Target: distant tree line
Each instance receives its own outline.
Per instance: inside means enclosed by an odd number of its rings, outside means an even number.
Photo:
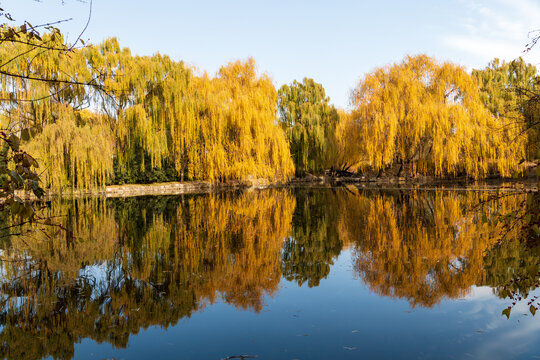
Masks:
[[[4,99],[0,113],[0,125],[7,133],[4,154],[16,148],[31,157],[18,156],[27,168],[39,164],[43,188],[89,188],[108,184],[198,180],[217,182],[263,178],[276,182],[286,181],[293,176],[319,175],[330,169],[382,172],[397,166],[396,174],[445,176],[456,175],[481,178],[493,173],[508,176],[523,172],[525,162],[540,159],[538,102],[532,101],[540,86],[537,69],[521,59],[507,63],[496,59],[484,69],[468,73],[460,66],[450,63],[440,63],[426,55],[408,56],[402,62],[378,69],[365,76],[351,92],[350,111],[340,110],[331,105],[322,85],[308,78],[285,85],[277,91],[268,75],[258,73],[253,59],[228,63],[213,76],[199,73],[181,61],[175,61],[164,55],[136,56],[113,39],[77,49],[67,45],[57,28],[39,35],[25,28],[10,28],[4,25],[3,33],[16,32],[0,44],[0,97]],[[12,161],[6,164],[5,176],[18,165]]]

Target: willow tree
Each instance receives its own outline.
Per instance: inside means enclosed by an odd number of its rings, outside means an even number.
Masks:
[[[68,186],[72,188],[91,188],[105,185],[113,177],[113,165],[114,143],[113,134],[107,120],[104,116],[87,111],[74,111],[71,107],[57,105],[58,119],[53,123],[46,125],[26,146],[29,152],[35,155],[43,167],[42,179],[47,186],[59,191]]]
[[[507,176],[517,169],[517,164],[524,156],[524,144],[520,142],[511,143],[507,140],[517,138],[518,130],[508,126],[508,120],[494,117],[485,107],[481,99],[476,81],[461,67],[451,63],[440,63],[425,55],[408,56],[400,63],[377,69],[364,77],[352,92],[351,101],[355,113],[351,128],[360,144],[362,151],[356,156],[366,166],[382,171],[396,163],[409,165],[413,175],[419,173],[439,176],[451,174],[464,174],[476,178],[483,177],[492,171],[498,170],[502,176]]]
[[[103,86],[109,90],[109,96],[95,99],[97,108],[110,119],[115,138],[116,172],[117,180],[130,182],[150,179],[155,170],[168,166],[169,149],[171,142],[171,124],[174,120],[169,111],[160,111],[159,107],[168,107],[175,95],[184,93],[192,71],[181,62],[172,61],[169,57],[160,55],[139,57],[132,55],[128,48],[121,48],[116,38],[110,38],[96,46],[87,47],[84,52],[89,67]],[[177,89],[176,93],[170,90]]]
[[[304,78],[301,84],[295,80],[291,85],[283,85],[278,92],[278,107],[280,123],[287,135],[290,144],[292,156],[296,167],[296,175],[302,175],[307,172],[314,173],[319,173],[329,167],[336,146],[335,129],[339,119],[336,109],[331,105],[322,85],[317,83],[312,79]]]
[[[265,178],[271,180],[285,180],[292,174],[293,168],[288,145],[282,131],[275,123],[276,91],[267,75],[257,76],[254,61],[235,62],[221,68],[215,78],[204,74],[200,77],[193,76],[191,69],[160,55],[149,58],[133,58],[128,53],[120,51],[114,42],[100,52],[112,52],[112,63],[124,63],[121,67],[126,75],[117,75],[118,80],[111,85],[121,91],[117,107],[117,142],[121,171],[134,165],[133,159],[138,159],[141,171],[145,171],[145,158],[149,157],[152,169],[171,165],[180,179],[217,181],[240,180],[251,178]]]
[[[0,47],[1,75],[1,96],[3,100],[0,123],[8,131],[21,136],[21,149],[28,151],[34,156],[39,164],[45,165],[42,175],[45,187],[89,187],[97,185],[103,185],[112,174],[112,141],[111,132],[104,118],[85,109],[95,103],[94,96],[103,89],[95,80],[95,74],[88,65],[84,50],[75,50],[73,46],[66,43],[60,32],[56,29],[40,34],[27,23],[16,30],[17,35],[4,41]],[[3,33],[13,29],[3,25]]]
[[[2,96],[9,98],[25,98],[31,101],[9,103],[5,108],[0,121],[7,123],[16,118],[22,122],[15,131],[31,127],[37,136],[24,147],[34,151],[39,162],[46,164],[46,187],[59,187],[86,188],[104,185],[110,181],[125,182],[169,181],[179,179],[221,181],[263,178],[273,181],[281,181],[291,176],[294,171],[288,144],[282,129],[276,123],[277,92],[267,75],[257,75],[254,61],[235,62],[223,67],[215,77],[194,75],[192,69],[163,55],[135,56],[126,48],[121,48],[114,37],[98,45],[70,51],[69,57],[60,51],[51,55],[27,53],[25,43],[14,42],[0,47],[0,59],[8,58],[10,54],[17,53],[21,55],[5,63],[5,71],[18,75],[2,79]],[[61,34],[55,32],[42,37],[50,46],[65,46]],[[55,81],[40,81],[44,78]]]
[[[340,202],[345,192],[307,189],[296,192],[296,207],[293,216],[293,223],[298,225],[293,227],[283,246],[282,255],[282,268],[283,276],[289,281],[294,281],[301,285],[306,282],[309,287],[318,286],[321,280],[329,275],[331,266],[342,250],[343,246],[337,226],[341,211]]]
[[[339,109],[338,111],[339,119],[335,131],[335,148],[331,156],[330,162],[334,168],[345,170],[350,170],[348,169],[357,170],[358,155],[360,152],[360,142],[356,141],[355,133],[350,131],[353,124],[353,116],[352,112]]]
[[[508,62],[502,61],[496,58],[484,69],[473,70],[472,74],[479,82],[481,99],[489,110],[497,117],[505,117],[509,125],[518,129],[524,136],[528,137],[527,154],[528,159],[540,158],[540,121],[538,117],[538,100],[534,101],[540,92],[540,80],[537,69],[534,65],[526,63],[522,58]]]

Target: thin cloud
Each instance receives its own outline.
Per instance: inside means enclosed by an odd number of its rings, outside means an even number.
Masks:
[[[496,57],[509,61],[522,55],[529,63],[540,64],[540,49],[533,49],[530,53],[524,54],[525,45],[529,42],[528,33],[533,30],[540,28],[540,6],[528,0],[496,0],[498,1],[480,2],[482,1],[467,2],[459,1],[459,5],[467,15],[458,24],[458,33],[450,34],[443,37],[443,42],[449,47],[472,57],[472,65],[476,66],[485,64]]]

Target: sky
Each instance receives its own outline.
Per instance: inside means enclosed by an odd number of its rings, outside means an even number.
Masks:
[[[463,65],[468,70],[485,67],[495,57],[509,61],[522,55],[530,31],[540,29],[540,0],[432,0],[342,1],[296,0],[250,1],[160,0],[147,1],[131,0],[93,0],[89,25],[81,38],[95,45],[107,37],[117,37],[122,47],[129,47],[134,54],[141,55],[164,54],[193,66],[199,72],[216,73],[220,66],[239,59],[254,58],[260,73],[269,74],[276,87],[308,77],[323,85],[332,103],[341,108],[348,108],[350,90],[357,85],[364,75],[377,68],[399,62],[406,56],[424,53],[441,61],[450,61]],[[0,0],[0,7],[11,14],[17,25],[26,20],[34,25],[71,18],[72,20],[58,25],[70,41],[74,41],[85,27],[90,11],[90,0]],[[525,60],[540,67],[540,44],[524,56]]]

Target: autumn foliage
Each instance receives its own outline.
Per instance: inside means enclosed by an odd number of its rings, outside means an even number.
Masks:
[[[377,69],[364,77],[352,92],[353,120],[350,124],[350,131],[354,133],[361,149],[357,154],[350,154],[365,167],[384,170],[395,163],[409,165],[413,175],[418,173],[438,176],[464,174],[476,178],[483,177],[496,169],[505,177],[517,170],[517,164],[524,156],[524,144],[518,136],[520,131],[505,118],[496,118],[487,110],[481,99],[477,83],[463,68],[451,63],[440,63],[425,55],[407,57],[400,63]]]
[[[269,76],[257,74],[254,60],[232,62],[221,68],[214,77],[207,74],[196,75],[194,69],[160,54],[149,57],[134,56],[128,49],[121,49],[116,39],[108,39],[99,45],[86,47],[66,54],[41,52],[32,57],[31,61],[25,56],[19,56],[6,64],[6,70],[21,77],[1,76],[3,97],[16,99],[4,106],[0,120],[3,126],[15,131],[19,128],[31,127],[35,136],[24,145],[44,167],[43,179],[46,187],[61,188],[86,188],[104,185],[113,182],[140,182],[182,180],[224,181],[263,178],[273,181],[285,181],[295,172],[284,131],[276,123],[277,93]],[[8,59],[12,53],[25,53],[25,44],[7,43],[0,47],[0,59]],[[47,43],[62,45],[64,40],[57,34]],[[41,81],[26,74],[31,74],[56,81]]]
[[[141,197],[117,199],[90,198],[51,203],[44,210],[48,216],[58,220],[67,231],[35,232],[31,241],[25,236],[1,237],[2,252],[0,292],[4,300],[0,305],[0,354],[7,359],[41,358],[53,354],[60,358],[73,356],[74,344],[86,338],[126,348],[130,336],[149,326],[168,327],[217,302],[225,302],[241,309],[259,312],[279,290],[283,278],[310,287],[322,286],[333,270],[331,266],[344,249],[349,249],[354,273],[372,291],[382,296],[405,300],[412,306],[431,307],[446,299],[460,298],[468,294],[472,285],[490,285],[502,299],[507,296],[507,284],[515,275],[532,277],[513,290],[524,295],[534,289],[540,262],[538,248],[519,241],[519,229],[506,229],[500,214],[516,211],[523,215],[522,202],[538,200],[530,194],[512,194],[496,198],[486,192],[367,190],[352,187],[335,189],[305,188],[160,197]],[[502,229],[514,240],[504,243],[496,242]]]
[[[69,51],[37,51],[24,41],[2,43],[0,57],[3,62],[0,94],[5,101],[0,114],[0,125],[14,134],[26,133],[21,147],[34,156],[42,167],[41,176],[45,188],[92,188],[114,183],[139,183],[194,180],[221,182],[264,178],[271,182],[283,182],[295,175],[321,174],[328,169],[346,169],[383,171],[398,165],[412,175],[485,177],[492,173],[508,176],[520,172],[519,163],[536,151],[537,136],[521,136],[535,119],[535,102],[519,103],[520,97],[500,91],[497,80],[505,73],[501,86],[514,83],[528,89],[537,85],[535,68],[521,63],[508,70],[506,64],[493,63],[490,68],[470,75],[460,66],[450,63],[440,63],[425,55],[407,57],[400,63],[377,69],[364,77],[351,93],[352,111],[336,110],[321,85],[308,78],[282,86],[278,92],[268,75],[258,73],[254,59],[232,62],[224,66],[213,76],[163,55],[135,56],[113,38],[96,45]],[[62,35],[55,31],[43,35],[43,41],[52,47],[67,48]],[[502,115],[508,104],[515,105],[510,113]],[[511,78],[516,73],[522,78]]]

